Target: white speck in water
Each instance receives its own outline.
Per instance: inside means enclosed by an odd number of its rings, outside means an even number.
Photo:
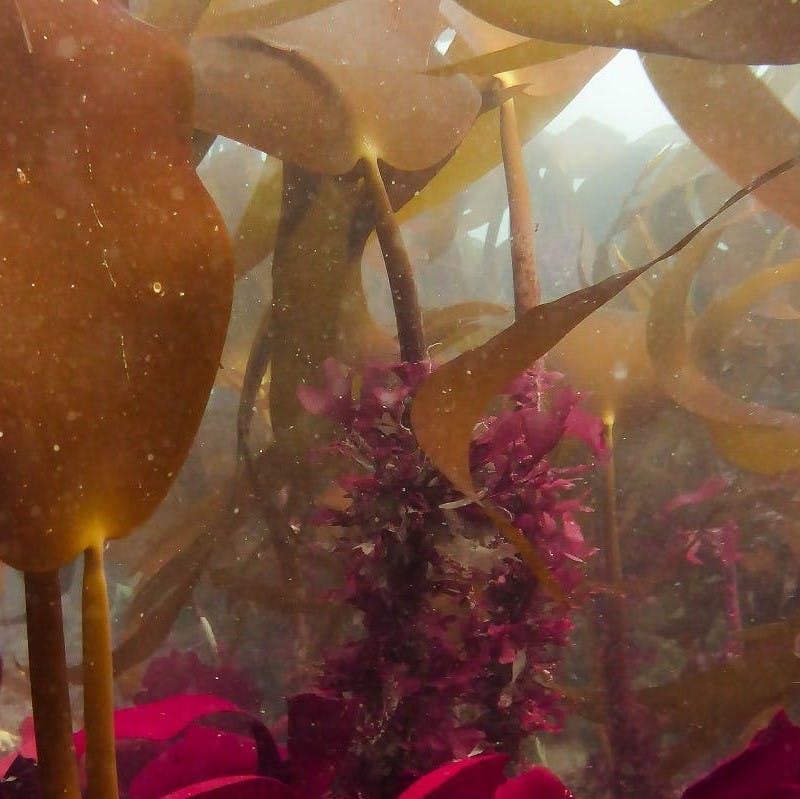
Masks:
[[[160,296],[163,296],[164,290],[162,283],[158,281],[152,282],[152,289],[154,293]]]
[[[612,375],[616,381],[621,381],[627,379],[629,373],[627,365],[623,362],[619,361],[616,362],[612,371]]]
[[[54,444],[53,447],[53,451],[55,452],[59,452],[60,450],[60,445],[58,444]]]
[[[153,462],[155,459],[155,457],[153,453],[149,453],[147,456],[147,461],[149,462]]]
[[[79,53],[79,47],[77,41],[73,36],[65,36],[58,40],[56,47],[56,56],[66,59],[73,59]]]
[[[130,377],[129,370],[125,348],[124,334],[120,333],[119,335],[120,343],[120,353],[124,371],[127,380],[130,381]]]
[[[27,175],[21,168],[17,167],[16,171],[18,183],[21,185],[27,185],[29,182]]]

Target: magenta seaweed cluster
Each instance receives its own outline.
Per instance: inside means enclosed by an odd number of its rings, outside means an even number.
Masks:
[[[336,796],[364,799],[385,799],[441,764],[478,752],[501,752],[515,759],[525,738],[535,731],[558,730],[563,722],[558,693],[552,686],[572,626],[567,609],[552,598],[490,524],[479,506],[469,503],[440,476],[421,453],[408,422],[408,402],[430,369],[428,364],[371,365],[358,373],[328,360],[324,387],[303,387],[298,394],[307,411],[333,419],[340,431],[331,449],[348,460],[351,467],[338,480],[348,502],[343,509],[322,508],[311,522],[342,529],[335,545],[346,571],[345,585],[337,597],[358,612],[362,632],[326,656],[317,687],[328,695],[348,699],[355,715],[354,735],[335,780]],[[582,438],[602,453],[601,424],[578,406],[578,395],[561,385],[559,376],[532,369],[509,387],[496,414],[483,420],[472,446],[472,469],[484,502],[502,510],[529,539],[566,594],[582,579],[584,561],[592,552],[581,533],[576,514],[587,510],[581,476],[588,467],[554,467],[545,459],[566,435]]]

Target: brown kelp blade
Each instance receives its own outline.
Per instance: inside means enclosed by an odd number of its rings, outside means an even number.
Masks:
[[[775,164],[796,155],[800,138],[800,122],[763,81],[746,66],[713,64],[685,59],[649,56],[643,58],[643,64],[654,87],[674,118],[692,140],[721,170],[738,183],[743,184]],[[760,202],[796,226],[800,224],[800,182],[792,175],[787,175],[754,192]]]
[[[61,566],[98,539],[125,535],[149,516],[166,493],[190,446],[215,376],[230,311],[232,272],[229,245],[222,221],[191,166],[192,80],[182,49],[159,32],[134,20],[117,3],[62,3],[57,0],[1,0],[0,5],[0,60],[9,79],[0,86],[0,108],[12,127],[0,154],[0,209],[4,222],[0,236],[4,256],[0,337],[0,491],[4,498],[0,537],[0,558],[21,569],[46,570]]]
[[[377,159],[405,172],[426,169],[443,160],[466,135],[480,108],[480,94],[474,85],[463,76],[437,77],[423,74],[438,27],[437,7],[426,0],[408,0],[396,8],[391,4],[376,4],[370,0],[345,0],[313,15],[267,29],[254,28],[231,36],[196,35],[190,45],[197,89],[196,126],[224,134],[314,172],[331,175],[349,173],[362,158]]]
[[[528,0],[459,0],[460,5],[491,23],[522,35],[556,42],[600,45],[724,62],[749,64],[794,63],[800,58],[797,47],[800,25],[794,4],[780,0],[765,0],[757,4],[744,0],[662,0],[616,4],[601,0],[541,0],[533,4]]]

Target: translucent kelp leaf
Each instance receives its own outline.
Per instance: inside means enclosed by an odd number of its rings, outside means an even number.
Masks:
[[[250,29],[277,26],[318,12],[342,2],[344,0],[273,0],[254,4],[254,7],[243,8],[241,3],[230,2],[230,0],[215,0],[209,4],[209,8],[202,25],[204,33],[224,34],[242,32]]]
[[[234,259],[237,275],[244,274],[268,256],[273,250],[279,222],[282,190],[282,165],[278,159],[268,158],[264,165],[260,176],[233,236]]]
[[[800,148],[800,122],[781,102],[747,67],[712,64],[684,59],[647,56],[643,64],[654,87],[676,120],[699,148],[728,175],[742,185],[780,161],[795,156]],[[787,173],[757,190],[754,195],[765,205],[796,226],[800,224],[800,183],[795,175]],[[795,7],[795,20],[800,18]]]
[[[712,231],[702,235],[685,249],[672,269],[661,276],[652,300],[648,321],[648,349],[662,390],[678,404],[705,421],[721,454],[740,467],[767,474],[772,474],[800,467],[800,416],[744,401],[726,393],[701,371],[694,359],[687,332],[687,299],[692,282],[710,247],[716,243],[719,234]],[[737,297],[733,308],[757,294],[751,282],[747,291]],[[785,266],[785,281],[796,277],[796,265]],[[728,316],[727,307],[724,314],[717,310],[709,325],[712,329],[717,323],[713,320]],[[700,345],[695,338],[695,349]]]
[[[719,62],[763,64],[776,63],[792,63],[797,62],[798,18],[794,4],[783,0],[770,0],[757,4],[742,0],[654,0],[616,5],[605,0],[542,0],[533,4],[527,0],[458,0],[463,7],[492,23],[522,35],[559,42],[629,48],[649,52],[688,56]]]
[[[427,71],[430,75],[451,75],[461,73],[480,76],[488,76],[528,68],[534,65],[556,60],[578,53],[585,48],[579,45],[559,44],[536,39],[530,39],[498,50],[484,53],[449,64],[432,68]]]
[[[191,167],[191,76],[181,50],[155,30],[133,20],[118,5],[61,3],[56,0],[2,0],[0,7],[0,56],[7,79],[0,90],[0,109],[7,128],[0,159],[0,237],[2,256],[0,352],[0,492],[4,496],[0,536],[0,557],[20,569],[53,570],[103,538],[123,536],[144,520],[163,498],[192,441],[217,369],[230,308],[232,273],[229,246],[221,220]]]
[[[443,160],[463,138],[478,113],[481,98],[472,83],[460,76],[442,78],[423,75],[438,22],[435,5],[426,0],[409,0],[398,7],[361,0],[347,0],[324,11],[265,31],[221,37],[197,35],[190,46],[195,70],[197,93],[196,126],[226,135],[320,174],[342,174],[350,171],[361,158],[379,158],[397,169],[412,171],[427,168]]]
[[[181,38],[185,38],[189,36],[209,4],[209,0],[130,0],[129,8],[131,13],[138,18]]]
[[[523,314],[515,323],[480,347],[466,352],[433,372],[420,389],[412,405],[412,424],[420,445],[438,469],[467,497],[477,498],[469,467],[469,446],[475,425],[485,413],[490,401],[518,375],[546,353],[571,330],[641,274],[641,269],[610,277],[594,286],[572,293],[553,302],[541,305]]]
[[[608,308],[602,308],[575,327],[551,351],[548,362],[550,366],[564,372],[572,386],[586,395],[584,403],[603,418],[618,418],[623,415],[626,421],[650,419],[662,396],[647,353],[645,334],[647,319],[645,313]]]
[[[521,140],[525,142],[542,129],[567,106],[584,86],[614,55],[614,51],[600,48],[584,48],[574,54],[514,73],[514,78],[522,82],[525,88],[513,96]],[[468,186],[501,162],[499,110],[495,108],[479,116],[454,154],[420,194],[401,210],[398,218],[405,219],[437,205]]]
[[[674,774],[704,754],[724,737],[740,735],[750,722],[766,708],[779,706],[796,699],[800,682],[800,661],[795,653],[800,620],[796,616],[789,621],[752,628],[746,632],[743,655],[700,669],[689,667],[672,682],[638,691],[636,699],[652,710],[658,717],[661,730],[679,742],[661,758],[660,769],[666,775]]]

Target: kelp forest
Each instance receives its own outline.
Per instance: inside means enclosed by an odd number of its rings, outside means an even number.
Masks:
[[[800,638],[800,67],[800,7],[795,0],[0,0],[0,799],[790,799],[800,794]],[[647,104],[661,110],[645,125],[625,127]]]

